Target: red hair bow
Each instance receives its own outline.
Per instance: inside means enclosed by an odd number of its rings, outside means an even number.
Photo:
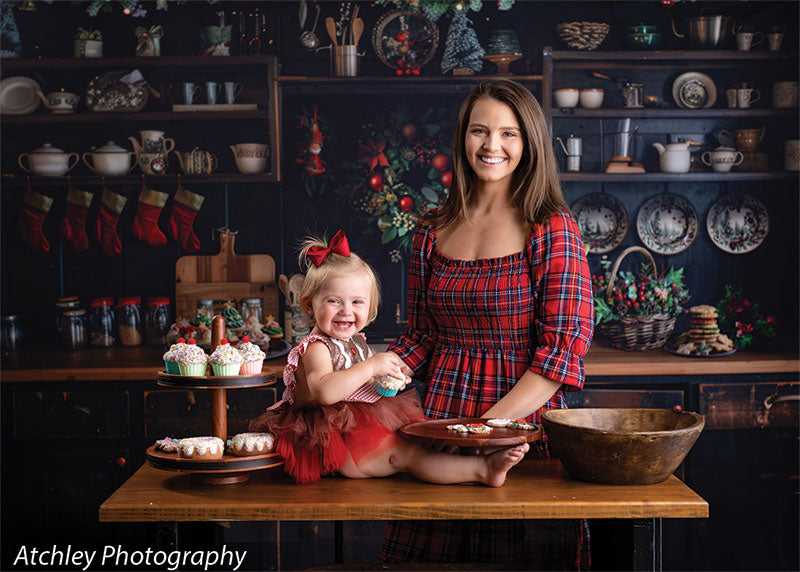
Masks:
[[[348,240],[343,231],[339,230],[332,238],[328,247],[324,248],[315,246],[310,247],[307,252],[307,255],[316,267],[319,267],[324,261],[328,254],[333,253],[348,257],[350,256],[350,249]]]

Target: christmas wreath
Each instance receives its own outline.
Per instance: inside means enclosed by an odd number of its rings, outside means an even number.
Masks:
[[[390,259],[395,262],[401,262],[403,253],[411,250],[413,230],[420,216],[439,206],[446,197],[452,178],[450,170],[449,147],[450,138],[444,137],[443,128],[446,122],[434,118],[444,116],[447,111],[430,109],[417,118],[406,105],[401,104],[397,109],[364,127],[364,134],[357,143],[358,156],[356,161],[345,164],[346,183],[340,187],[359,216],[366,219],[367,227],[380,233],[382,244],[391,246]]]

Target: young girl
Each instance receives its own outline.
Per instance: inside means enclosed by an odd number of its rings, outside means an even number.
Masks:
[[[504,483],[507,471],[522,459],[529,448],[527,444],[498,451],[486,456],[463,456],[431,451],[400,438],[395,431],[404,424],[425,419],[416,392],[405,392],[393,397],[382,397],[375,388],[374,379],[389,376],[409,382],[408,369],[395,353],[372,353],[361,330],[376,318],[379,299],[378,281],[371,267],[356,254],[350,252],[347,239],[340,229],[329,243],[311,238],[306,240],[300,254],[300,265],[308,270],[300,296],[302,307],[315,322],[314,329],[290,352],[283,376],[285,387],[282,400],[250,423],[250,431],[269,431],[278,436],[276,451],[285,461],[285,470],[301,484],[313,482],[325,474],[337,472],[349,478],[383,477],[406,470],[424,481],[435,483],[479,482],[496,488]]]

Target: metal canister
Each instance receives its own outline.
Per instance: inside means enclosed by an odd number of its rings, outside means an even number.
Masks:
[[[0,331],[0,343],[3,351],[13,351],[18,349],[21,341],[21,331],[20,329],[17,315],[4,315],[1,320],[2,328]]]

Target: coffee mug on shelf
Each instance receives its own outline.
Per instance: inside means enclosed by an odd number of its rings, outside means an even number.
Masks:
[[[743,129],[735,130],[734,134],[736,143],[736,149],[745,152],[753,152],[757,151],[759,143],[762,141],[766,131],[766,127],[759,129]]]
[[[798,104],[798,81],[781,81],[773,83],[773,107],[778,108],[795,108]]]
[[[771,51],[778,51],[781,49],[782,43],[784,36],[784,30],[783,26],[773,26],[767,30],[766,36],[768,48]]]
[[[224,87],[224,96],[226,104],[233,104],[238,96],[241,92],[243,88],[242,84],[238,82],[228,81],[223,83]]]
[[[763,36],[761,32],[755,32],[748,28],[749,29],[741,28],[743,29],[736,34],[737,49],[740,51],[748,51],[753,47],[758,46],[763,39]]]
[[[785,141],[784,152],[785,150],[785,169],[788,171],[800,171],[800,139],[792,139]]]
[[[753,103],[760,101],[761,95],[759,91],[751,88],[740,88],[736,90],[737,92],[737,107],[743,109],[750,108]]]
[[[213,105],[217,104],[217,102],[221,87],[219,83],[213,81],[205,82],[205,86],[206,100],[208,104]]]
[[[733,109],[738,108],[738,92],[737,88],[730,88],[726,90],[728,108]]]
[[[182,83],[182,97],[185,104],[190,105],[194,103],[197,96],[201,88],[193,82],[186,81]]]

